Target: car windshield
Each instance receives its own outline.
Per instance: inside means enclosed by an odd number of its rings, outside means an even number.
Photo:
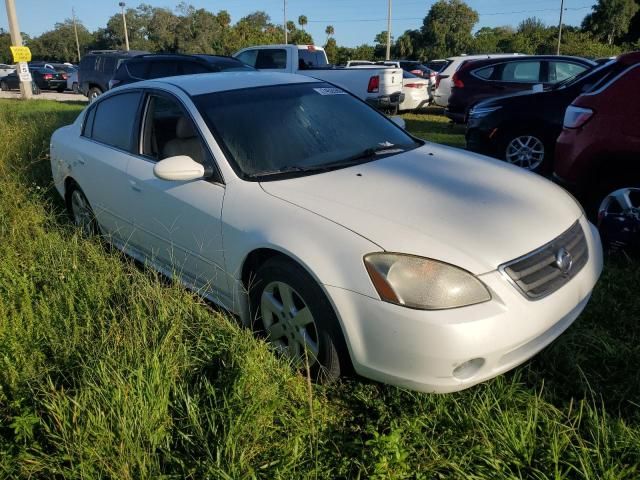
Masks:
[[[335,86],[321,82],[310,82],[226,91],[200,95],[193,98],[196,105],[239,176],[246,179],[261,180],[307,174],[345,167],[395,154],[418,147],[419,143],[383,115],[359,100]]]

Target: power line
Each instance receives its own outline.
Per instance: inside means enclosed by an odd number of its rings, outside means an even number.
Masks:
[[[385,21],[387,18],[376,18],[374,19],[337,19],[309,20],[308,23],[345,23],[350,22],[354,23],[365,22],[374,22]],[[479,16],[488,16],[507,15],[514,14],[533,13],[546,12],[550,11],[557,12],[557,8],[545,8],[547,9],[528,10],[501,12],[495,12],[479,13]],[[403,18],[395,18],[394,21],[423,20],[424,17],[405,17]],[[592,8],[592,5],[586,6],[569,8],[565,8],[565,10],[577,11]]]

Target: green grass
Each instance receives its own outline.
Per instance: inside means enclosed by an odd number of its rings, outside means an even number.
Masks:
[[[464,137],[465,129],[463,125],[455,125],[448,120],[442,113],[442,109],[434,107],[428,109],[425,113],[408,113],[402,115],[405,120],[407,129],[416,136],[427,140],[452,146],[461,148],[465,148],[465,141]]]
[[[640,475],[640,299],[637,294],[640,275],[636,264],[622,258],[609,260],[604,274],[585,313],[561,338],[530,362],[508,374],[463,392],[441,396],[420,394],[361,380],[352,380],[330,387],[313,386],[311,410],[305,380],[293,374],[285,363],[272,355],[267,346],[178,286],[169,285],[93,239],[83,239],[69,223],[51,185],[47,154],[49,134],[58,126],[70,122],[80,110],[78,106],[42,101],[23,102],[0,100],[0,350],[0,478],[73,479],[242,478],[501,479],[637,479]],[[408,115],[409,127],[419,136],[460,146],[461,139],[438,116]]]

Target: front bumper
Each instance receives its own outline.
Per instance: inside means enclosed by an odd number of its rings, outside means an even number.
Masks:
[[[401,92],[397,92],[390,95],[385,95],[377,97],[371,97],[366,99],[366,102],[378,109],[390,109],[398,107],[405,99],[405,94]]]
[[[422,311],[397,306],[350,291],[334,287],[326,288],[340,318],[356,372],[371,379],[424,392],[445,393],[464,389],[499,375],[526,361],[550,343],[572,324],[585,307],[602,269],[602,251],[597,230],[582,217],[581,221],[589,248],[589,261],[573,279],[551,295],[536,301],[527,300],[498,270],[479,276],[492,292],[493,300],[475,306],[441,311]],[[474,359],[483,359],[477,368],[454,373],[455,369]]]

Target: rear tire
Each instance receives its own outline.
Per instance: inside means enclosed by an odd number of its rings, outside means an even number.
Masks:
[[[77,82],[73,82],[72,87],[72,92],[75,94],[79,94],[80,92],[79,86]]]
[[[39,86],[37,84],[33,83],[32,84],[32,93],[35,95],[39,95],[41,94],[41,90]]]
[[[6,82],[2,81],[1,83],[0,81],[0,90],[3,91],[7,91],[9,90],[8,86]]]
[[[264,338],[286,357],[290,358],[303,373],[306,369],[305,352],[306,351],[311,379],[319,383],[331,383],[350,370],[351,364],[346,345],[338,319],[328,299],[316,281],[301,267],[292,261],[277,257],[266,261],[255,273],[249,292],[252,322],[252,326],[257,335]]]
[[[94,101],[103,93],[99,88],[95,87],[91,87],[88,91],[87,94],[90,104]]]
[[[95,216],[89,202],[80,187],[74,183],[69,188],[67,199],[67,208],[73,222],[81,231],[83,235],[88,237],[97,234],[99,230]]]

